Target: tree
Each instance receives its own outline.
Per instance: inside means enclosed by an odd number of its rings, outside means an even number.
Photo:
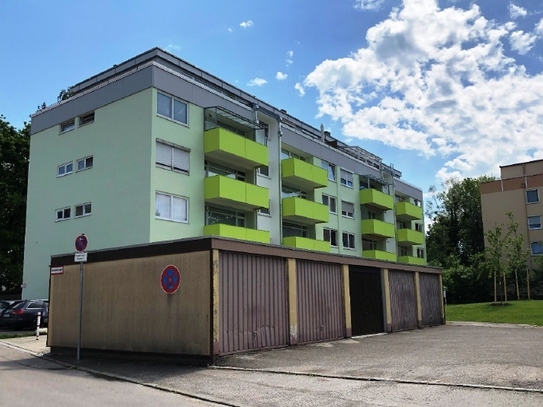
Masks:
[[[0,290],[2,286],[9,290],[19,288],[22,280],[26,210],[26,199],[30,136],[30,125],[26,123],[22,130],[17,130],[6,121],[4,116],[0,115],[0,192],[0,240]]]
[[[428,263],[447,268],[449,260],[453,258],[457,259],[461,265],[470,266],[473,262],[473,255],[484,252],[484,236],[481,205],[481,197],[479,189],[479,183],[490,181],[495,178],[484,176],[475,179],[469,178],[461,180],[451,179],[445,182],[442,191],[437,192],[435,187],[431,187],[429,192],[433,193],[434,199],[428,202],[426,206],[426,214],[432,221],[427,237]]]
[[[73,96],[73,92],[71,87],[69,87],[65,89],[62,89],[57,97],[57,102],[62,102],[60,101],[66,100],[72,97]]]
[[[497,226],[493,229],[486,232],[488,244],[486,248],[486,253],[488,261],[489,267],[493,275],[494,291],[494,303],[497,303],[497,283],[498,279],[503,280],[503,297],[505,302],[507,303],[506,268],[503,267],[502,260],[505,254],[505,249],[508,244],[508,233],[504,235],[501,226]]]
[[[524,247],[524,235],[518,233],[518,222],[514,221],[512,212],[508,212],[507,215],[509,219],[508,232],[509,237],[507,254],[508,260],[508,265],[507,265],[509,272],[515,276],[515,284],[517,300],[520,299],[519,278],[519,274],[526,274],[527,298],[531,299],[530,290],[530,268],[526,266],[529,258],[529,250]]]

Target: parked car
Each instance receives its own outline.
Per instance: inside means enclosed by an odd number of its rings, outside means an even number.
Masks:
[[[42,327],[47,326],[48,320],[48,300],[24,300],[12,305],[4,310],[1,317],[2,325],[14,329],[35,328],[37,324],[38,313],[41,313],[42,317],[40,321],[40,326]]]
[[[4,326],[2,317],[4,312],[7,308],[11,307],[18,303],[22,301],[23,300],[0,300],[0,328]]]

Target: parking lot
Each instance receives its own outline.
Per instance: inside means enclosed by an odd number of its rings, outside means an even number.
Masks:
[[[542,406],[543,399],[543,329],[539,328],[501,325],[467,324],[463,325],[449,325],[419,330],[350,339],[229,356],[220,359],[214,367],[202,368],[133,361],[109,361],[83,358],[78,365],[74,358],[62,357],[58,361],[134,382],[230,405],[303,405],[324,406],[367,405],[374,406],[435,405],[446,406],[467,405],[471,406],[488,405]],[[47,353],[43,339],[21,338],[3,342]]]

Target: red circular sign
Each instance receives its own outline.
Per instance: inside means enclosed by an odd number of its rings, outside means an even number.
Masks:
[[[174,265],[170,265],[165,267],[161,274],[160,283],[161,281],[161,286],[163,291],[168,294],[172,294],[176,292],[180,285],[180,273],[178,269]]]
[[[83,234],[82,234],[78,236],[75,241],[75,247],[77,251],[82,252],[87,248],[88,244],[88,238]]]

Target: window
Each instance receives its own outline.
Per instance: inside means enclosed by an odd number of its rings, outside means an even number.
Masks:
[[[342,238],[343,248],[350,249],[355,249],[355,235],[351,233],[342,232]]]
[[[77,160],[77,171],[80,171],[94,167],[93,166],[93,156],[91,156]]]
[[[75,208],[75,217],[81,217],[90,215],[92,210],[91,205],[91,203],[83,203],[85,204],[76,205]]]
[[[424,249],[422,248],[417,248],[417,257],[419,258],[423,258],[423,259],[425,258],[424,253]]]
[[[328,206],[329,208],[329,212],[334,214],[337,213],[336,202],[336,198],[334,197],[323,194],[322,197],[322,202],[323,204]]]
[[[422,233],[424,232],[423,228],[423,224],[419,223],[415,223],[415,230]]]
[[[535,216],[529,216],[528,219],[528,226],[530,230],[537,229],[541,229],[541,216],[539,215]]]
[[[206,208],[206,225],[223,224],[241,227],[245,227],[245,223],[246,217],[245,213],[233,211],[225,209],[208,206]]]
[[[190,160],[190,152],[186,150],[157,141],[156,146],[156,164],[161,167],[187,174],[189,174]]]
[[[282,186],[282,198],[297,197],[304,199],[307,199],[307,193],[298,189],[292,188],[286,186]]]
[[[69,162],[58,166],[57,169],[57,176],[59,177],[67,175],[72,173],[73,171],[73,162]]]
[[[241,181],[245,181],[246,174],[244,172],[221,166],[213,163],[206,162],[204,168],[206,173],[206,177],[211,177],[217,175],[225,176],[226,177],[239,180]]]
[[[343,169],[341,169],[340,172],[340,180],[341,184],[350,188],[354,187],[353,186],[353,173],[350,172]]]
[[[354,218],[354,204],[347,202],[343,201],[341,202],[342,206],[342,215],[349,218]]]
[[[370,211],[368,211],[368,219],[377,219],[377,215],[376,212]]]
[[[270,209],[268,208],[261,208],[259,209],[258,210],[258,214],[269,216],[270,216]]]
[[[409,256],[410,254],[407,247],[405,247],[401,246],[400,248],[399,246],[399,253],[400,251],[399,255],[402,256]]]
[[[71,119],[67,121],[60,124],[60,132],[63,133],[71,130],[75,128],[75,119]]]
[[[531,254],[534,255],[539,255],[543,254],[543,246],[542,242],[530,242]]]
[[[56,221],[58,221],[70,219],[71,215],[71,209],[70,207],[66,207],[66,208],[57,209],[56,212]]]
[[[330,163],[323,160],[321,162],[321,167],[327,171],[328,175],[328,180],[335,182],[336,180],[336,166]]]
[[[291,223],[283,222],[283,226],[282,230],[283,232],[283,237],[292,237],[290,236],[307,237],[308,235],[308,231],[307,227],[302,225]]]
[[[336,247],[338,246],[337,239],[337,230],[328,229],[324,228],[323,231],[323,239],[324,241],[328,241],[332,247]]]
[[[539,202],[539,196],[538,191],[537,189],[533,189],[531,190],[526,190],[526,202],[529,203],[535,203]]]
[[[377,241],[369,239],[362,239],[362,249],[365,250],[377,250],[378,248]]]
[[[258,173],[259,174],[264,176],[268,176],[269,178],[269,167],[267,166],[262,166],[257,169]]]
[[[281,160],[287,159],[290,158],[294,158],[298,159],[302,161],[305,161],[305,158],[297,154],[287,150],[282,149],[281,152]]]
[[[157,114],[168,118],[173,120],[184,124],[188,124],[188,114],[187,116],[188,107],[187,103],[164,94],[159,92],[157,95]]]
[[[155,216],[160,219],[176,221],[177,222],[188,222],[188,201],[186,198],[157,192],[155,196]]]
[[[95,117],[95,113],[93,112],[89,112],[91,113],[88,113],[79,117],[79,126],[83,126],[90,123],[94,122]]]

